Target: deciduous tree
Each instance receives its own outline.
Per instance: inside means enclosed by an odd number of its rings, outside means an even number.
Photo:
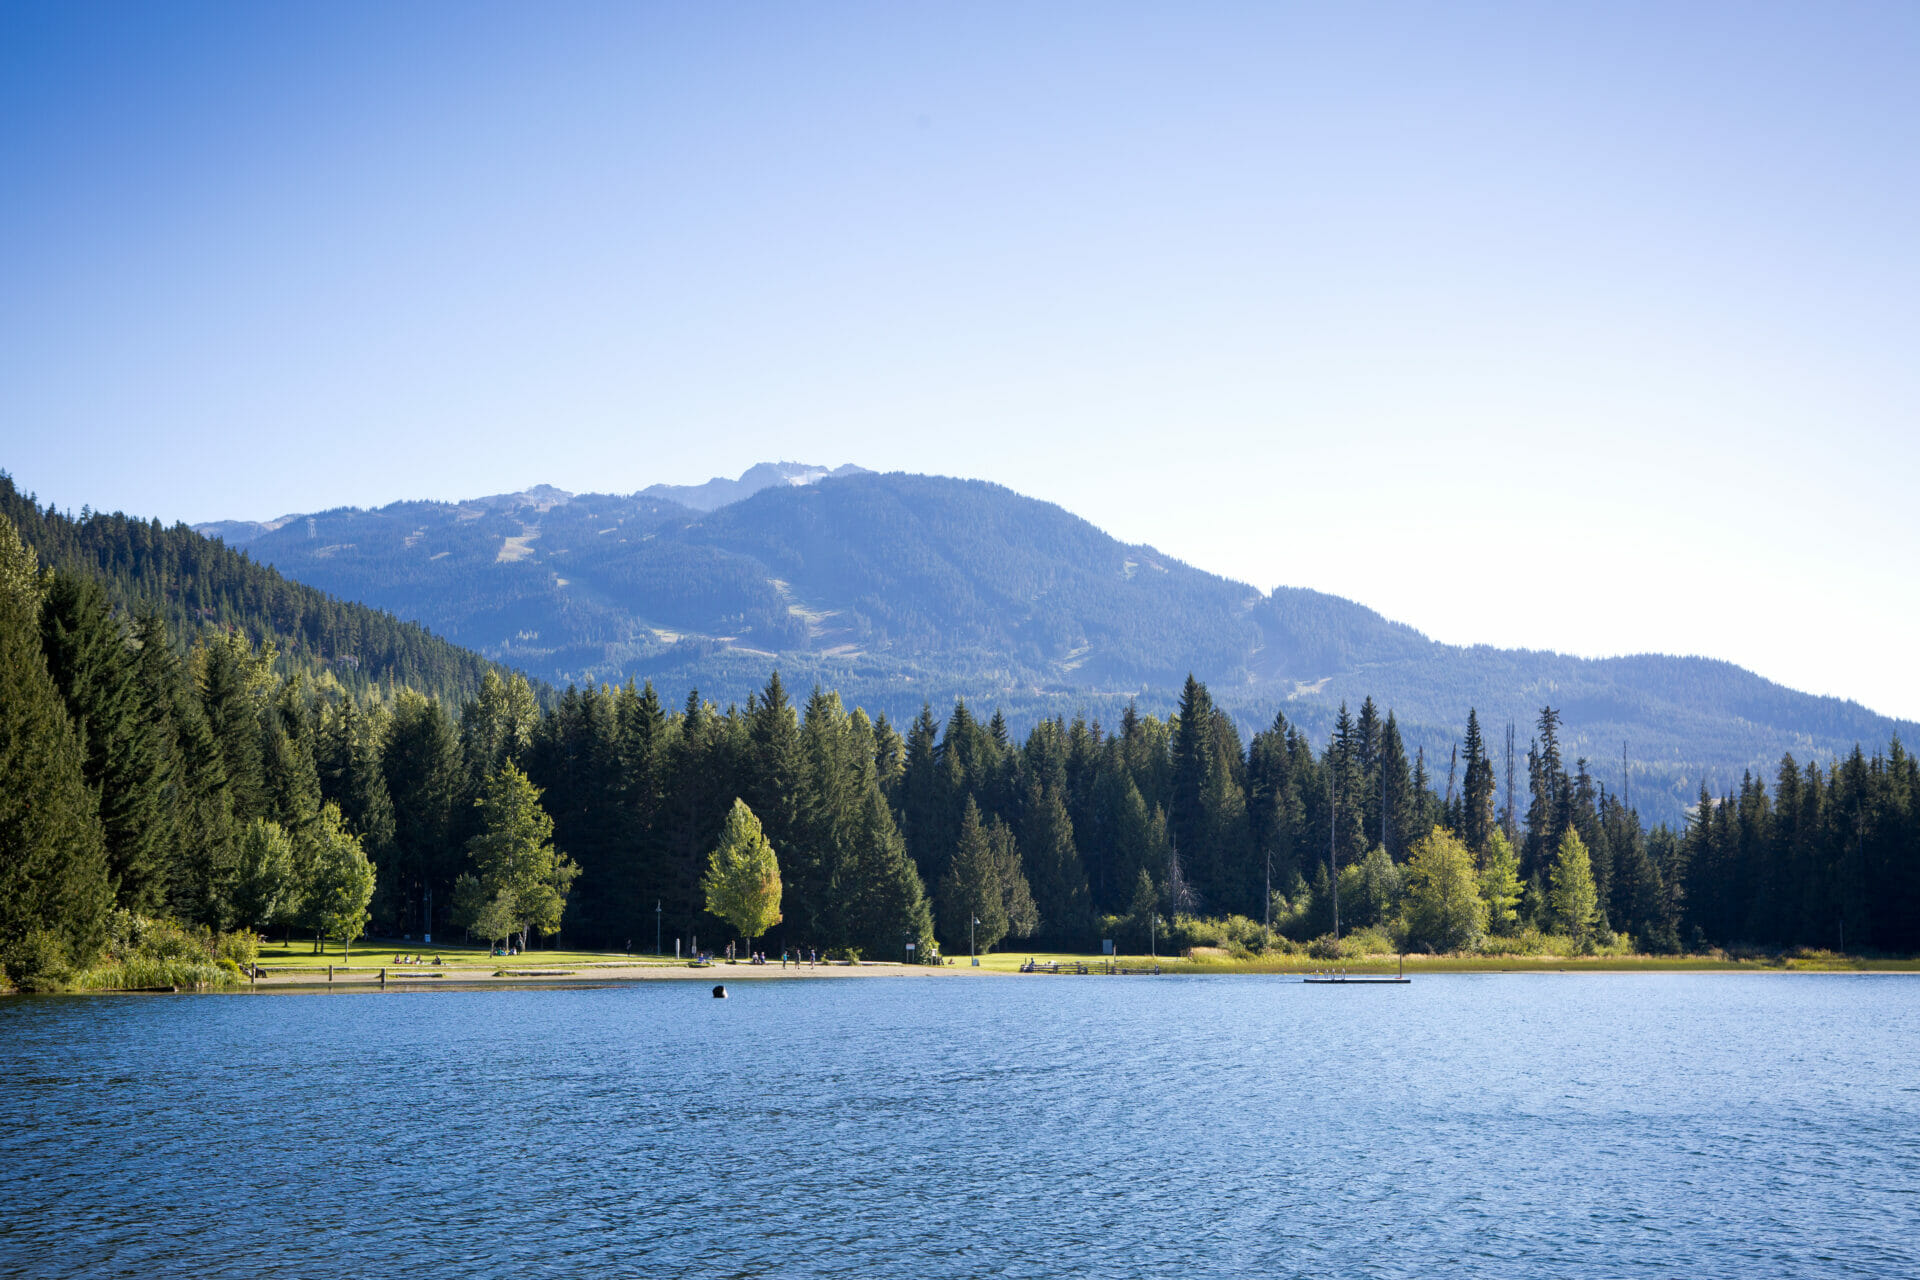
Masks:
[[[1408,944],[1440,952],[1460,951],[1476,944],[1485,933],[1486,907],[1480,895],[1471,853],[1456,835],[1438,826],[1415,845],[1407,867],[1408,897]]]
[[[1552,871],[1549,900],[1555,923],[1581,948],[1591,946],[1598,917],[1598,897],[1586,845],[1575,831],[1568,829],[1560,838]]]
[[[758,819],[744,801],[736,798],[727,816],[718,845],[712,850],[701,885],[707,910],[732,925],[751,949],[752,941],[781,920],[782,885],[776,851],[764,833]]]

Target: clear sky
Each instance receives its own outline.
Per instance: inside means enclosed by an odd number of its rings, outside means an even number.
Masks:
[[[1357,599],[1444,640],[1600,654],[1654,651],[1724,656],[1788,684],[1920,719],[1920,4],[1398,4],[139,4],[0,6],[0,465],[45,500],[196,521],[554,485],[604,491],[699,480],[777,458],[982,477],[1061,504],[1116,534],[1260,586],[1305,585]]]

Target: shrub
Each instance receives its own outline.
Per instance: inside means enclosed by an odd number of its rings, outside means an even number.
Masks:
[[[1209,947],[1224,948],[1228,940],[1223,922],[1189,915],[1174,915],[1160,938],[1169,951],[1185,951],[1195,947]]]
[[[1343,940],[1335,938],[1330,932],[1313,939],[1307,946],[1307,954],[1314,959],[1331,961],[1348,958],[1347,943]]]
[[[247,928],[235,932],[218,935],[215,948],[218,961],[230,962],[237,968],[244,970],[255,964],[259,955],[260,936]]]
[[[50,931],[36,930],[28,933],[11,946],[0,960],[8,983],[21,992],[46,992],[60,990],[69,980],[66,949],[61,939]]]
[[[117,990],[165,988],[198,989],[233,987],[241,982],[241,965],[257,957],[258,938],[249,932],[221,935],[203,927],[184,926],[172,920],[143,917],[122,910],[114,912],[109,924],[109,942],[99,962],[70,977],[68,985],[78,989]]]
[[[1347,955],[1352,956],[1377,955],[1394,955],[1400,953],[1400,944],[1388,926],[1373,926],[1349,932],[1343,940],[1343,945],[1348,948]]]
[[[1241,958],[1262,954],[1280,941],[1279,936],[1264,937],[1261,922],[1239,914],[1216,918],[1176,915],[1160,937],[1168,951],[1183,951],[1199,948],[1219,949]]]

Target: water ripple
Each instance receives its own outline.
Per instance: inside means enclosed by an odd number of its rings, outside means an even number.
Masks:
[[[1920,1106],[1908,1068],[1920,1023],[1920,980],[1698,974],[1428,978],[1395,990],[1320,991],[1278,978],[747,983],[724,1004],[690,983],[570,991],[5,1000],[0,1008],[0,1152],[15,1179],[0,1227],[0,1274],[30,1276],[467,1273],[572,1276],[594,1271],[744,1276],[1352,1275],[1879,1276],[1920,1272],[1911,1208],[1920,1177]]]

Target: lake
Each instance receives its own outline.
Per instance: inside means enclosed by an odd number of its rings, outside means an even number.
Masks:
[[[724,1002],[693,981],[581,990],[0,999],[0,1151],[11,1179],[0,1220],[0,1274],[67,1276],[553,1275],[900,1276],[1920,1275],[1920,977],[1839,975],[1424,975],[1407,987],[1319,988],[1281,977],[895,979],[740,982]]]

